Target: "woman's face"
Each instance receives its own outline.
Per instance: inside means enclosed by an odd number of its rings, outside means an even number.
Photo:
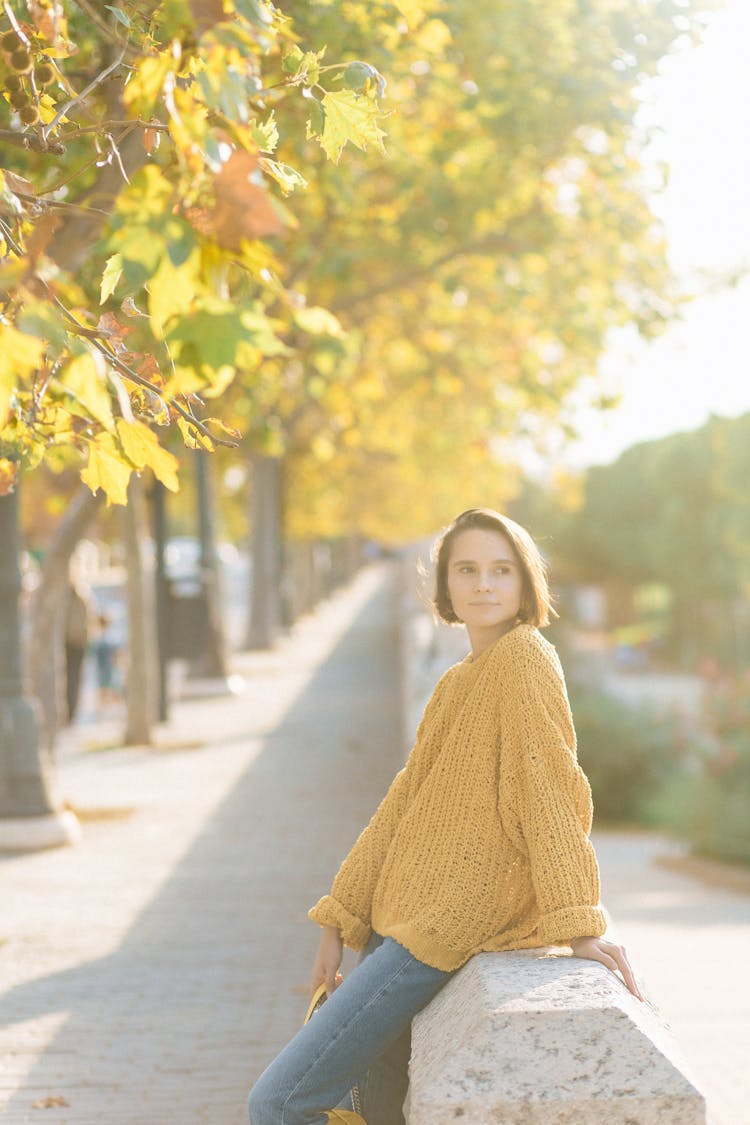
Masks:
[[[448,591],[455,614],[469,629],[483,633],[500,635],[512,627],[520,610],[523,584],[521,568],[509,540],[501,533],[481,528],[471,528],[457,534],[452,543],[447,572]]]

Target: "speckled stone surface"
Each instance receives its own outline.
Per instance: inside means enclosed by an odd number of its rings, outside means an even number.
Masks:
[[[550,948],[477,955],[469,961],[413,1022],[407,1125],[677,1125],[703,1125],[706,1119],[705,1100],[694,1084],[668,1027],[649,1001],[637,1001],[613,972],[595,962],[572,957],[566,950]]]

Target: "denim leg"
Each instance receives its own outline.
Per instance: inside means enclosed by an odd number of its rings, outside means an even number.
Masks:
[[[419,961],[394,939],[387,937],[378,944],[374,934],[373,948],[306,1025],[302,1027],[260,1077],[251,1091],[248,1102],[251,1125],[326,1125],[325,1111],[343,1103],[354,1082],[367,1073],[373,1062],[396,1043],[410,1027],[413,1016],[436,995],[453,974],[435,969]]]
[[[411,1022],[393,1043],[373,1061],[367,1070],[357,1081],[359,1091],[361,1111],[368,1125],[405,1125],[403,1106],[409,1086],[408,1070],[411,1052]],[[368,943],[359,955],[358,965],[381,944],[384,939],[374,931]],[[347,1109],[355,1108],[350,1091],[337,1106]]]
[[[409,1063],[411,1052],[411,1022],[394,1043],[374,1060],[359,1086],[362,1113],[368,1125],[405,1125],[403,1107],[409,1084]]]

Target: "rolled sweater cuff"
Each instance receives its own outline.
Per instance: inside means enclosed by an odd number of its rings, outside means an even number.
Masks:
[[[324,895],[313,908],[308,911],[308,917],[322,926],[329,925],[337,927],[341,934],[344,944],[356,951],[360,951],[367,943],[371,934],[371,927],[356,916],[352,914],[337,900],[330,895]]]
[[[573,938],[581,936],[591,936],[598,937],[604,934],[607,928],[606,918],[601,908],[588,906],[573,906],[551,912],[542,916],[538,928],[539,936],[543,944],[566,944]]]

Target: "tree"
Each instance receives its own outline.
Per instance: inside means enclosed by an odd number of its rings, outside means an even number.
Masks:
[[[638,87],[667,51],[699,30],[700,20],[677,2],[638,7],[627,0],[516,3],[409,4],[411,28],[404,35],[386,6],[292,4],[289,9],[305,38],[329,44],[329,50],[365,53],[388,79],[388,160],[358,154],[334,175],[319,167],[314,189],[298,199],[299,235],[290,247],[287,281],[303,301],[313,298],[338,319],[318,317],[317,331],[288,354],[269,358],[250,405],[243,409],[244,382],[229,391],[236,424],[256,447],[285,460],[288,525],[299,535],[354,529],[394,540],[431,529],[474,496],[502,500],[508,493],[506,439],[562,422],[567,398],[584,376],[593,374],[610,328],[632,322],[646,335],[656,335],[679,310],[680,296],[668,275],[663,231],[650,210],[642,152],[649,137],[637,127]],[[279,151],[292,163],[310,159],[299,129],[287,133]]]
[[[178,426],[187,445],[211,449],[237,440],[219,420],[198,416],[205,400],[220,397],[239,368],[251,382],[265,357],[289,352],[281,334],[292,322],[276,251],[297,221],[280,197],[306,185],[301,172],[274,158],[287,102],[305,100],[302,126],[333,160],[347,142],[379,145],[379,91],[373,68],[352,72],[346,63],[322,62],[322,51],[302,51],[288,17],[265,0],[172,0],[159,3],[131,0],[119,7],[17,0],[5,3],[0,137],[15,155],[0,168],[3,316],[0,322],[0,479],[11,488],[20,465],[66,456],[82,464],[82,477],[92,490],[103,489],[109,503],[125,503],[130,475],[148,468],[169,488],[177,489],[177,459],[160,444],[151,426]]]
[[[681,662],[694,665],[701,651],[737,663],[750,658],[743,635],[750,612],[750,516],[746,500],[747,479],[750,472],[750,414],[735,419],[715,417],[696,430],[630,446],[611,464],[590,467],[580,484],[580,503],[576,510],[565,512],[555,491],[540,499],[538,489],[527,488],[516,501],[519,519],[536,518],[536,531],[549,536],[557,571],[560,567],[569,578],[590,582],[618,580],[632,586],[659,582],[672,592],[670,649]]]

